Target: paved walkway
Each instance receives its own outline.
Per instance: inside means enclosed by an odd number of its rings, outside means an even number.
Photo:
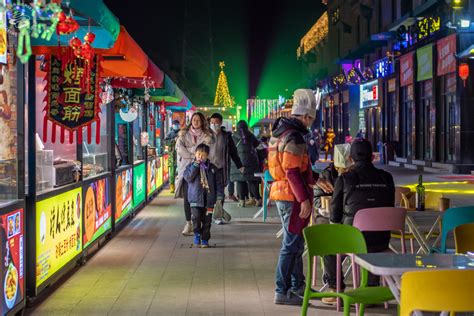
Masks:
[[[180,235],[183,223],[182,201],[176,201],[165,191],[140,213],[82,267],[59,286],[42,302],[26,312],[32,315],[253,315],[299,315],[300,307],[280,306],[273,304],[274,288],[274,276],[280,243],[274,236],[280,227],[273,207],[269,224],[251,218],[256,208],[238,209],[234,202],[225,206],[233,216],[232,223],[220,226],[213,225],[211,244],[216,244],[216,248],[204,249],[189,248],[193,239]],[[396,315],[396,307],[392,304],[389,310],[368,308],[365,315]],[[322,306],[318,303],[317,315],[340,315],[333,308]],[[311,308],[309,314],[315,314],[317,309]]]

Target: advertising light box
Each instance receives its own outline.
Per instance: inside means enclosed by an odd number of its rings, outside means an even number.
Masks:
[[[86,189],[84,207],[84,218],[83,247],[85,248],[111,228],[111,203],[109,195],[109,179],[102,179],[90,184]]]
[[[132,181],[132,169],[128,169],[116,175],[116,210],[114,219],[116,223],[128,215],[131,211],[133,206],[132,199],[133,190]]]
[[[147,179],[148,183],[147,188],[147,195],[149,196],[154,193],[157,187],[156,182],[156,174],[157,176],[156,170],[157,172],[156,167],[157,161],[155,158],[151,158],[147,163]]]
[[[82,188],[78,188],[36,203],[36,287],[38,287],[59,270],[81,253],[82,249]]]
[[[141,203],[145,201],[146,197],[145,187],[146,185],[146,179],[145,164],[141,164],[139,165],[134,167],[133,174],[133,206],[134,208],[141,204]]]

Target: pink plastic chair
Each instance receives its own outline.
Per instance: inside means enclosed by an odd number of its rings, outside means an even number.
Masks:
[[[406,209],[393,207],[382,207],[380,208],[372,208],[362,209],[356,212],[353,222],[353,226],[357,228],[361,231],[394,231],[399,232],[401,236],[400,240],[401,244],[402,254],[406,253],[405,238],[405,229]],[[353,260],[352,264],[353,272],[353,279],[354,285],[356,287],[359,279],[358,270]],[[385,308],[388,308],[388,304],[385,302]],[[383,284],[385,283],[382,277]]]

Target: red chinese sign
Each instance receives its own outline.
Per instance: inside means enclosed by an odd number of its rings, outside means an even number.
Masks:
[[[456,72],[456,60],[455,56],[456,52],[456,33],[451,35],[437,41],[438,61],[437,75],[440,76],[445,75],[449,73]]]
[[[99,61],[97,57],[93,60],[92,65],[78,59],[62,60],[52,55],[48,64],[47,78],[47,91],[44,123],[43,128],[43,140],[47,140],[48,121],[52,122],[51,142],[56,142],[56,126],[60,126],[60,142],[64,143],[66,130],[69,131],[69,143],[73,142],[74,132],[78,132],[78,142],[82,144],[82,129],[87,126],[87,139],[88,143],[92,143],[92,123],[96,121],[96,143],[100,143],[100,120],[99,115],[100,111],[99,84]]]
[[[401,87],[413,84],[413,53],[410,53],[405,55],[401,56],[400,61],[400,85]]]

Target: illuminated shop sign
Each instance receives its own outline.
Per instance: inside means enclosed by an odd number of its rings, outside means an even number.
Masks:
[[[378,105],[378,82],[379,81],[375,80],[368,83],[361,85],[360,86],[360,108],[364,108],[373,107]]]
[[[391,58],[386,57],[384,58],[379,60],[374,63],[374,70],[375,78],[383,78],[392,74],[395,72],[394,65]]]
[[[412,25],[408,27],[402,25],[398,28],[396,33],[397,38],[397,42],[394,46],[395,51],[400,49],[410,47],[418,42],[429,38],[441,30],[441,18],[438,16],[434,16],[432,17],[418,17],[416,22]]]

